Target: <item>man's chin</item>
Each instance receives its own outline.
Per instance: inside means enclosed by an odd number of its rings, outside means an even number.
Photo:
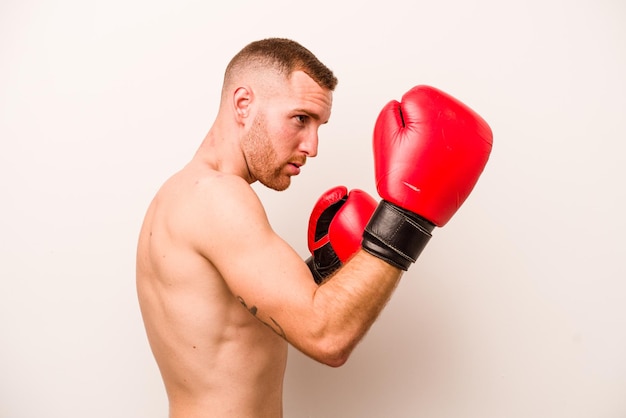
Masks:
[[[278,191],[283,191],[287,189],[290,185],[291,183],[291,178],[289,177],[284,178],[286,179],[282,179],[274,181],[261,181],[262,184],[267,187],[273,190]]]

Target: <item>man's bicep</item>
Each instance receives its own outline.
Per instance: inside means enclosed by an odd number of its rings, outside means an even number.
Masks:
[[[317,287],[314,282],[306,265],[290,246],[274,234],[266,237],[259,248],[247,248],[244,244],[242,258],[232,263],[233,267],[224,277],[232,293],[246,309],[258,319],[271,328],[282,337],[289,340],[294,336],[291,330],[301,324],[304,317],[311,316],[309,311],[312,307],[313,295]]]
[[[296,325],[312,304],[312,297],[317,287],[305,263],[295,251],[279,236],[272,229],[260,201],[252,191],[243,189],[234,195],[221,200],[211,208],[211,220],[212,240],[204,244],[203,253],[220,273],[235,298],[258,319],[267,325],[284,338],[289,338],[285,334]]]

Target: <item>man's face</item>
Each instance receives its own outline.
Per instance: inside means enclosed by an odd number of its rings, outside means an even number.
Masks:
[[[309,156],[314,158],[317,154],[319,126],[327,122],[330,116],[332,101],[332,92],[322,88],[305,73],[297,71],[288,79],[269,90],[269,94],[259,100],[259,106],[251,125],[241,143],[251,177],[272,189],[281,191],[289,187],[292,176],[297,175]]]

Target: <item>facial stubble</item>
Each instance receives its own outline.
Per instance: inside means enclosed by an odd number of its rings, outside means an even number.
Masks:
[[[260,114],[256,116],[251,128],[243,140],[242,146],[248,166],[248,170],[252,178],[269,188],[279,191],[283,191],[289,187],[291,181],[290,177],[282,173],[284,166],[278,160],[278,155],[274,146],[267,128],[267,124],[264,115]]]

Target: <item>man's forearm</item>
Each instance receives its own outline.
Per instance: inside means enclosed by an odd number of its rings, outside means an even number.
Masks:
[[[313,320],[318,322],[316,328],[321,344],[337,358],[333,360],[340,365],[347,360],[350,353],[364,336],[389,300],[399,281],[402,271],[363,251],[359,251],[341,269],[316,290],[313,302],[316,314]]]

